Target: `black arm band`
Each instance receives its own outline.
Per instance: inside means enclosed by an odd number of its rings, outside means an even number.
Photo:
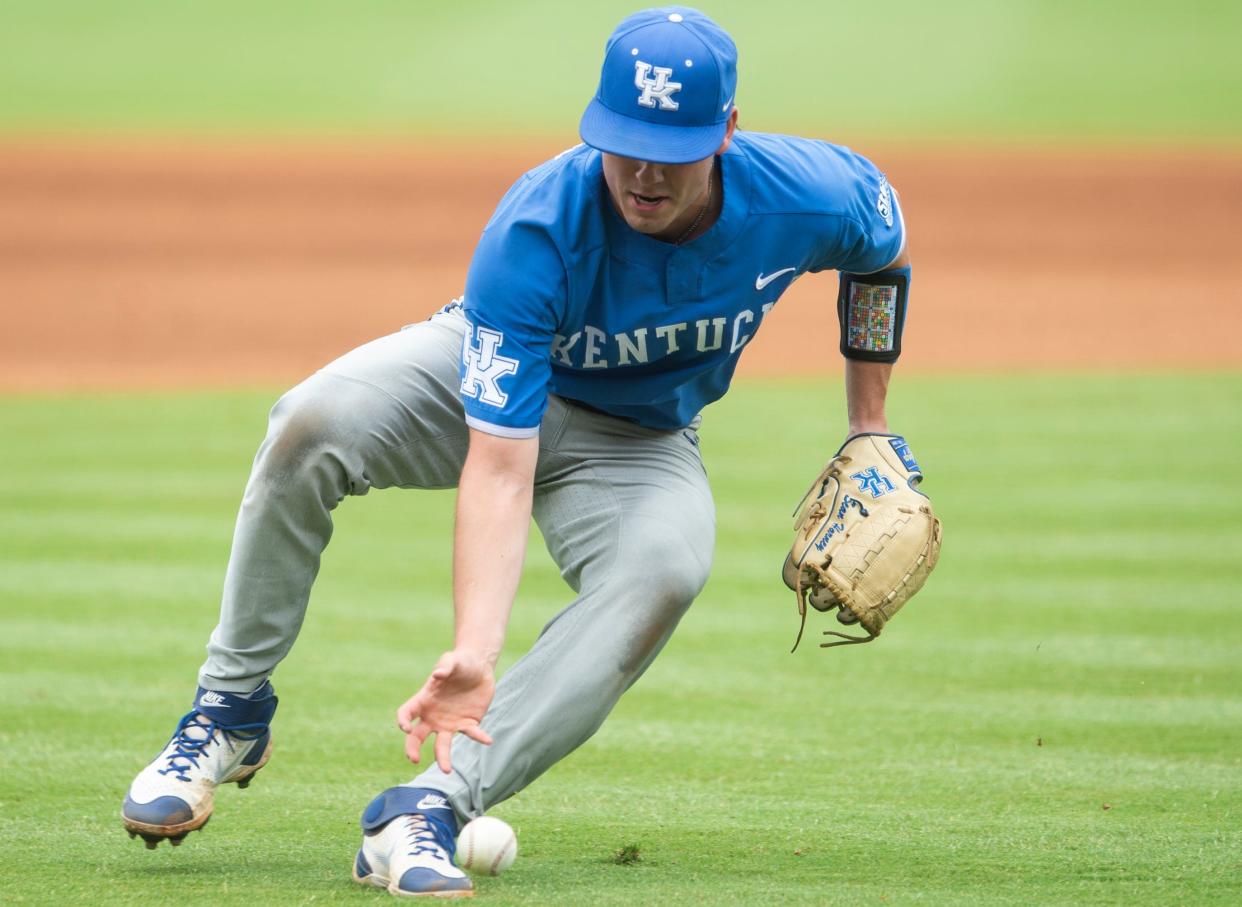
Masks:
[[[907,266],[864,275],[841,272],[837,306],[841,332],[840,351],[847,359],[887,363],[896,362],[901,352],[901,337],[906,314],[911,268]]]

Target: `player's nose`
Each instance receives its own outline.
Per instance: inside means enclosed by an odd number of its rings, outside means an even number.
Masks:
[[[663,165],[658,163],[646,161],[636,160],[636,164],[635,177],[641,181],[648,184],[656,184],[662,182],[663,176]]]

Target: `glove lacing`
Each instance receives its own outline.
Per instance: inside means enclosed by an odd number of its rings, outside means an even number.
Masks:
[[[794,509],[795,517],[800,511],[807,498],[814,494],[817,486],[820,492],[801,518],[802,538],[809,538],[814,535],[820,521],[828,515],[828,509],[823,504],[823,487],[831,477],[841,482],[841,467],[852,460],[849,454],[837,454],[828,463]],[[791,655],[796,652],[806,627],[806,586],[802,585],[802,571],[800,567],[794,587],[794,593],[797,597],[797,614],[799,621],[794,647],[789,650]],[[871,642],[877,636],[847,636],[839,633],[834,635],[844,637],[849,642],[820,642],[821,650],[833,646],[844,646],[856,642]],[[827,577],[818,564],[804,564],[819,574],[821,583],[827,585]],[[825,630],[825,635],[830,634],[831,630]]]
[[[811,487],[795,509],[795,515],[799,512],[807,498],[819,487],[819,496],[808,508],[801,522],[804,538],[810,538],[816,530],[820,521],[828,514],[822,502],[825,482],[830,479],[840,480],[841,468],[851,461],[850,455],[837,455],[828,463],[820,477]],[[806,595],[809,589],[803,585],[803,569],[809,568],[817,574],[822,584],[832,587],[827,574],[818,564],[808,563],[798,570],[795,587],[800,619],[800,625],[791,654],[796,651],[804,632],[807,615]],[[877,635],[868,630],[868,637],[852,636],[835,631],[825,630],[824,635],[840,636],[842,641],[821,643],[824,648],[850,644],[870,643]]]
[[[795,590],[799,608],[800,624],[795,644],[791,650],[791,654],[797,649],[804,631],[807,614],[806,593],[810,590],[803,586],[803,576],[801,571],[798,572]],[[877,635],[869,630],[866,637],[849,635],[835,631],[825,630],[822,634],[840,637],[842,641],[821,643],[820,646],[825,648],[850,644],[868,643],[875,639]],[[805,565],[816,573],[823,584],[827,587],[830,583],[827,573],[818,564],[810,563]]]

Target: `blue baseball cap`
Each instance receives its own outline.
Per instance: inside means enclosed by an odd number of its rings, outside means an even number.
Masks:
[[[580,136],[587,145],[608,153],[659,163],[686,163],[710,157],[723,141],[734,102],[737,76],[737,50],[730,36],[705,14],[689,7],[663,7],[639,11],[623,20],[607,41],[598,91],[580,119]]]

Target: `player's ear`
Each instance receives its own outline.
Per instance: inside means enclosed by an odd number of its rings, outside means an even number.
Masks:
[[[738,112],[735,105],[730,114],[725,135],[721,145],[714,154],[718,155],[723,154],[730,145],[736,126],[738,119]]]

